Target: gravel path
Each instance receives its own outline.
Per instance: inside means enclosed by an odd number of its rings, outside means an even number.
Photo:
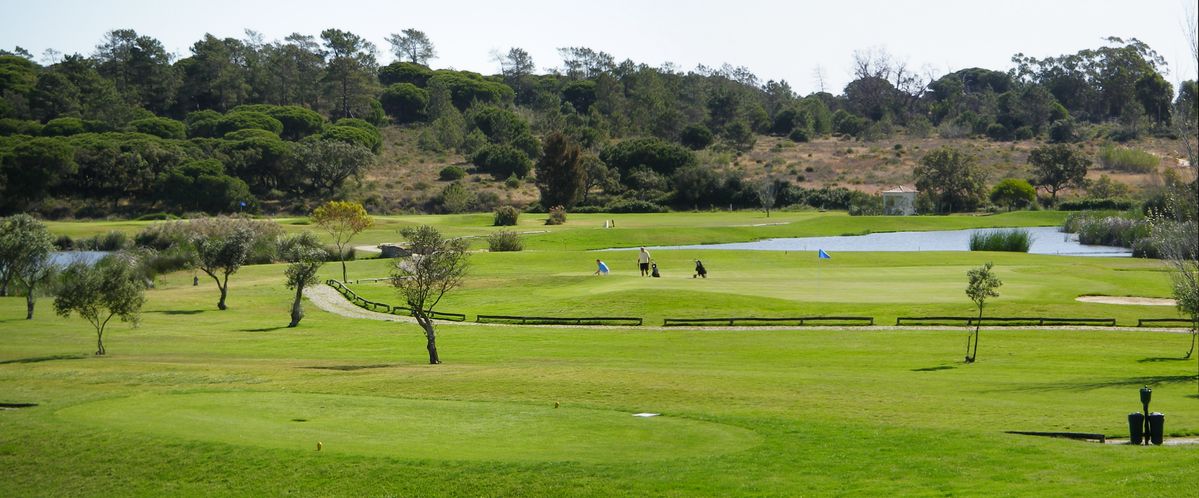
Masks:
[[[553,325],[529,325],[467,322],[456,322],[463,325],[485,327],[500,327],[615,330],[626,329],[661,331],[676,330],[746,331],[755,330],[830,330],[853,331],[924,330],[962,331],[967,328],[960,326],[769,326],[734,326],[698,327],[694,326],[678,327],[639,326]],[[394,315],[365,310],[351,303],[333,288],[322,284],[317,285],[305,288],[304,295],[319,308],[325,311],[349,318],[376,320],[416,324],[415,318]],[[1057,330],[1090,331],[1152,332],[1182,334],[1189,334],[1190,330],[1175,328],[1128,327],[1059,326],[1011,327],[1016,330]],[[450,324],[455,322],[444,322]]]

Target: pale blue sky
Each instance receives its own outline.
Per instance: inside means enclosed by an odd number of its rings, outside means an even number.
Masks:
[[[545,1],[296,1],[45,0],[0,0],[4,20],[0,47],[23,46],[39,58],[45,49],[90,54],[106,30],[128,27],[161,40],[167,49],[185,58],[191,44],[208,32],[220,37],[242,37],[244,28],[257,30],[270,42],[294,32],[316,35],[324,28],[335,27],[362,35],[379,46],[381,62],[391,61],[385,36],[411,26],[426,32],[436,44],[439,56],[431,65],[491,73],[498,72],[490,52],[519,46],[531,53],[540,69],[560,65],[556,47],[583,46],[654,65],[669,61],[684,69],[729,63],[748,67],[763,79],[785,79],[801,94],[818,89],[813,69],[823,67],[826,89],[838,94],[850,79],[850,62],[854,50],[881,46],[914,69],[930,69],[938,75],[973,65],[1006,71],[1015,52],[1041,57],[1098,47],[1106,36],[1137,37],[1162,54],[1170,65],[1169,82],[1192,79],[1196,73],[1183,30],[1185,0],[1011,0],[1001,1],[933,0],[786,2],[735,0],[563,2]]]

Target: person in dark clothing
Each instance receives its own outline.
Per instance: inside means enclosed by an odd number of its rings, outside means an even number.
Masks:
[[[700,260],[695,260],[695,273],[692,278],[697,278],[699,277],[706,278],[707,274],[706,268],[705,268]]]

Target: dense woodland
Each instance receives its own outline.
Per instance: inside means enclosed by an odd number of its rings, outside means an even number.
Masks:
[[[1069,147],[1048,148],[1086,140],[1122,143],[1153,136],[1181,142],[1178,157],[1194,161],[1197,83],[1170,84],[1165,60],[1140,40],[1111,38],[1101,47],[1041,59],[1016,53],[1010,71],[970,68],[943,75],[921,74],[879,49],[854,55],[855,78],[840,91],[797,95],[785,81],[762,80],[745,68],[727,65],[682,70],[670,64],[650,66],[582,47],[561,48],[559,66],[541,72],[527,52],[517,47],[496,55],[497,75],[431,68],[436,46],[422,31],[408,29],[387,39],[397,62],[380,66],[377,46],[353,33],[328,28],[315,37],[298,33],[270,43],[249,30],[244,39],[203,37],[184,55],[169,54],[158,40],[126,29],[107,32],[92,54],[47,54],[38,61],[24,50],[0,51],[0,213],[35,212],[47,217],[139,216],[154,213],[304,212],[327,199],[363,197],[356,180],[381,160],[383,127],[396,126],[413,135],[421,151],[456,154],[465,160],[440,171],[446,187],[418,209],[441,212],[487,208],[460,178],[471,172],[513,185],[533,181],[540,191],[542,208],[561,205],[571,210],[649,211],[702,206],[771,207],[799,204],[873,212],[878,198],[835,185],[804,189],[779,178],[753,179],[718,168],[768,134],[800,143],[814,140],[877,141],[898,135],[1043,143],[1042,160],[1057,166],[1089,162],[1070,156]],[[931,186],[921,200],[929,212],[973,210],[1006,200],[969,169],[971,158],[954,150],[929,151],[915,179]],[[1029,178],[1053,203],[1060,188],[1083,181],[1075,178]]]

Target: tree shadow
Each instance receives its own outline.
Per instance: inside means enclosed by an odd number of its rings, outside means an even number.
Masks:
[[[310,366],[298,367],[305,369],[327,370],[344,371],[352,371],[368,369],[386,368],[396,366],[396,364],[371,364],[369,365],[342,365],[320,366]]]
[[[1159,362],[1182,361],[1189,361],[1189,358],[1175,357],[1148,357],[1137,360],[1138,363],[1154,363]]]
[[[1196,375],[1168,375],[1166,376],[1150,376],[1078,382],[1066,382],[1051,384],[1036,384],[1014,388],[1013,391],[1038,391],[1042,392],[1063,391],[1085,391],[1108,388],[1125,387],[1156,386],[1164,384],[1189,383],[1196,380]]]
[[[277,326],[275,327],[254,328],[246,329],[238,329],[238,331],[245,332],[270,332],[285,329],[289,327],[283,326]]]
[[[957,366],[947,365],[940,365],[940,366],[921,368],[911,369],[911,371],[916,372],[926,372],[946,370],[953,369]]]
[[[161,311],[151,311],[146,313],[156,313],[168,315],[193,315],[203,313],[208,310],[163,310]]]
[[[72,355],[55,355],[8,360],[0,361],[0,364],[19,364],[36,363],[48,361],[82,359],[87,357],[90,355],[74,354]]]

